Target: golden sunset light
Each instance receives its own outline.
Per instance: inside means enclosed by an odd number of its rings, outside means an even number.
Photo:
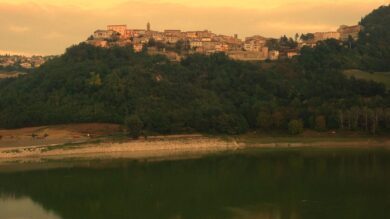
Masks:
[[[298,219],[390,219],[390,0],[0,0],[0,219]]]
[[[335,30],[342,24],[352,25],[358,23],[362,16],[368,13],[374,8],[387,3],[382,0],[357,1],[353,0],[344,1],[324,0],[320,1],[294,0],[274,0],[258,1],[254,0],[232,1],[205,1],[173,0],[131,1],[121,0],[105,1],[87,0],[83,1],[69,0],[15,0],[11,1],[0,0],[0,25],[9,32],[0,36],[0,50],[4,51],[34,54],[61,54],[67,46],[81,42],[92,30],[104,28],[108,24],[126,24],[130,27],[143,29],[149,20],[153,29],[158,30],[170,29],[199,30],[209,29],[217,33],[230,35],[237,34],[241,37],[258,34],[268,37],[279,37],[283,35],[292,36],[298,33]],[[44,44],[38,43],[44,40]]]

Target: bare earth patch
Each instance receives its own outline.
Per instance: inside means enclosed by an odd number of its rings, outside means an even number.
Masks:
[[[116,124],[94,123],[89,123],[87,124],[72,124],[66,125],[46,126],[26,128],[7,130],[0,130],[0,148],[22,147],[31,146],[36,146],[55,145],[62,144],[86,142],[92,138],[97,138],[116,134],[121,133],[121,126]]]
[[[373,137],[348,135],[348,133],[340,133],[340,136],[334,136],[334,133],[315,133],[309,132],[305,133],[301,136],[264,136],[253,133],[240,136],[224,137],[209,137],[197,134],[189,135],[154,136],[138,140],[132,140],[123,136],[121,125],[94,123],[92,124],[77,124],[26,128],[11,130],[0,130],[0,164],[12,161],[20,161],[53,159],[74,158],[116,158],[120,157],[129,158],[166,157],[178,156],[184,154],[191,155],[195,155],[249,148],[285,148],[308,147],[321,147],[325,148],[346,147],[358,148],[367,147],[379,147],[390,148],[390,139],[387,137]],[[120,139],[107,137],[116,135],[122,136]]]

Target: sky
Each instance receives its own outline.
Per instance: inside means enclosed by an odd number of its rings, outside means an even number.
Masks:
[[[210,30],[218,34],[232,35],[237,33],[242,38],[252,35],[261,35],[267,37],[279,37],[283,35],[292,36],[296,33],[302,33],[322,31],[334,31],[342,24],[350,25],[357,24],[361,18],[379,6],[389,4],[389,0],[196,0],[67,0],[0,0],[0,54],[7,53],[29,55],[53,55],[62,54],[66,48],[85,40],[97,29],[105,29],[107,24],[127,24],[129,28],[146,28],[146,23],[150,22],[153,30],[175,29],[188,30]]]

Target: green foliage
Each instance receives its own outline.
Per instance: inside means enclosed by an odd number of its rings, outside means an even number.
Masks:
[[[87,81],[87,84],[92,87],[98,87],[102,85],[102,81],[100,76],[101,75],[94,72],[92,72],[90,73],[90,77]]]
[[[284,35],[279,39],[269,39],[266,44],[269,49],[272,50],[289,49],[293,49],[297,48],[298,45],[296,41],[292,38],[288,38],[288,37]]]
[[[128,133],[132,138],[137,139],[142,133],[143,127],[144,125],[142,121],[139,116],[135,115],[131,115],[131,116],[125,118],[125,125],[127,129]]]
[[[385,87],[388,89],[390,89],[390,72],[369,72],[358,70],[345,70],[343,73],[347,76],[351,77],[355,77],[357,79],[361,79],[369,81],[374,81],[378,83],[382,83],[387,86]]]
[[[272,126],[272,115],[268,113],[263,111],[258,114],[257,119],[258,127],[262,129],[263,130],[269,130]]]
[[[324,116],[320,115],[321,116],[317,116],[315,119],[315,129],[318,131],[325,131],[327,129],[326,122],[326,118]]]
[[[359,37],[358,45],[358,49],[361,55],[361,59],[363,67],[368,70],[377,71],[390,71],[390,67],[389,63],[390,57],[390,30],[389,26],[390,22],[390,5],[388,6],[383,6],[375,10],[371,13],[362,19],[360,23],[364,28]]]
[[[54,58],[24,77],[0,80],[0,128],[10,128],[67,123],[94,122],[126,123],[133,137],[138,137],[141,131],[166,134],[195,132],[237,134],[256,129],[289,131],[294,134],[302,133],[304,123],[307,128],[322,130],[333,129],[361,130],[373,133],[390,132],[389,119],[390,97],[384,85],[376,82],[346,77],[343,73],[344,68],[360,64],[361,52],[368,48],[360,46],[367,42],[374,42],[364,37],[353,46],[346,46],[335,40],[328,40],[320,43],[314,48],[303,48],[300,58],[270,63],[257,63],[233,61],[223,54],[215,54],[208,56],[197,54],[189,56],[179,63],[171,63],[165,56],[149,56],[146,52],[134,53],[132,47],[97,48],[83,43],[68,49],[64,55]],[[382,22],[370,15],[361,22],[367,25],[375,25],[374,30],[378,31],[385,28]],[[379,34],[375,39],[379,39],[385,49],[380,51],[383,56],[369,55],[382,62],[388,61],[386,50],[389,41],[383,40]],[[291,48],[296,46],[296,41],[285,37],[274,42],[277,47]],[[172,50],[181,50],[187,45],[184,41],[170,46]],[[373,13],[387,17],[387,6]],[[137,115],[135,119],[126,115]],[[158,42],[151,42],[158,48]],[[387,37],[387,30],[382,31]],[[369,27],[366,31],[372,31]]]
[[[302,133],[304,128],[303,121],[301,120],[291,120],[288,125],[288,129],[290,134],[295,135],[301,134]]]
[[[301,34],[300,38],[302,41],[306,41],[313,40],[315,38],[314,34],[310,33],[306,34]]]

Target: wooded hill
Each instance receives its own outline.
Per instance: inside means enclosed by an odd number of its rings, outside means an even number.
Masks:
[[[173,63],[163,56],[150,56],[145,53],[134,53],[130,47],[104,49],[82,44],[68,48],[64,55],[49,61],[32,73],[15,79],[0,80],[0,128],[7,128],[68,123],[93,122],[127,123],[135,131],[135,136],[142,132],[153,133],[182,133],[195,132],[236,134],[256,129],[268,131],[272,130],[289,131],[293,133],[300,133],[303,127],[322,131],[332,129],[364,130],[374,133],[390,131],[390,101],[389,94],[384,85],[376,82],[360,80],[343,76],[342,69],[349,65],[358,65],[370,69],[388,70],[389,66],[385,61],[389,54],[389,28],[385,24],[381,25],[377,17],[389,18],[389,7],[384,7],[375,11],[362,20],[362,25],[368,25],[361,34],[367,36],[355,43],[353,49],[334,40],[320,42],[316,48],[303,48],[301,56],[295,59],[270,63],[256,63],[233,61],[223,54],[189,56],[179,63]]]

